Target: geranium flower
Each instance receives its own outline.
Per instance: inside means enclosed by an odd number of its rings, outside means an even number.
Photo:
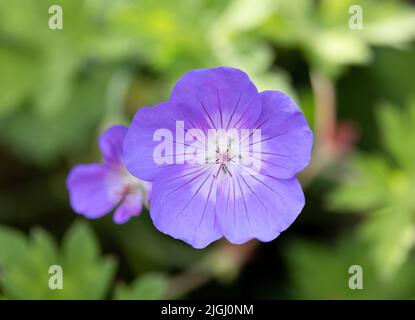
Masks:
[[[72,169],[67,178],[67,188],[69,192],[71,206],[75,212],[83,215],[88,218],[93,219],[100,218],[116,208],[113,218],[114,222],[118,224],[122,224],[126,222],[133,216],[138,216],[140,213],[144,204],[148,201],[148,194],[150,186],[148,182],[142,181],[132,176],[125,168],[122,154],[124,138],[127,132],[127,128],[120,125],[115,125],[104,132],[99,140],[99,146],[104,159],[103,163],[84,164],[78,165]]]
[[[309,164],[311,153],[313,136],[303,114],[291,98],[279,91],[266,91],[259,93],[247,75],[238,69],[225,67],[189,71],[179,80],[172,91],[170,100],[153,107],[145,107],[138,110],[127,133],[124,146],[125,163],[131,174],[143,180],[153,182],[150,212],[153,222],[160,231],[182,240],[197,248],[202,248],[223,236],[233,243],[238,245],[254,238],[262,241],[272,241],[292,223],[301,211],[305,201],[301,187],[295,175]],[[208,140],[210,130],[220,131],[224,132],[250,130],[250,134],[239,140],[232,140],[227,133]],[[255,171],[242,161],[247,153],[251,153],[251,159],[260,163]],[[247,138],[255,137],[254,130],[260,131],[260,140],[247,143]],[[183,133],[194,138],[195,143],[178,138]],[[205,150],[204,157],[194,154],[201,150]],[[162,132],[172,132],[170,136]]]

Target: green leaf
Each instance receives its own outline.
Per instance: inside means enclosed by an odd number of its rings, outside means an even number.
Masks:
[[[370,45],[378,45],[396,47],[403,47],[408,45],[415,36],[415,11],[413,7],[399,1],[359,0],[344,0],[340,1],[324,0],[318,2],[303,0],[292,0],[288,1],[279,1],[275,11],[269,10],[274,14],[258,28],[261,34],[275,43],[277,47],[284,46],[302,50],[306,55],[313,68],[333,77],[337,77],[344,71],[347,66],[355,64],[364,64],[371,61],[372,55]],[[358,5],[362,7],[363,15],[363,30],[351,30],[348,25],[349,19],[353,16],[349,12],[349,8],[353,5]]]
[[[342,184],[331,193],[329,199],[332,208],[340,210],[370,211],[363,223],[357,231],[357,235],[367,246],[367,251],[375,269],[382,278],[387,280],[392,278],[408,258],[409,253],[415,244],[415,185],[414,181],[415,167],[415,150],[412,145],[415,140],[415,104],[410,104],[408,108],[404,111],[394,106],[383,104],[378,112],[379,128],[382,134],[384,145],[390,156],[389,161],[387,157],[379,155],[375,156],[359,155],[351,163],[352,170]]]
[[[137,278],[130,286],[126,286],[121,284],[116,288],[115,295],[115,299],[122,300],[154,300],[163,298],[167,289],[168,282],[166,276],[162,274],[156,273],[147,273]]]
[[[200,19],[200,12],[204,9],[205,1],[193,1],[179,0],[174,2],[165,0],[156,2],[148,0],[137,2],[126,2],[119,4],[111,14],[110,25],[113,31],[128,44],[129,51],[139,56],[150,65],[164,74],[177,76],[190,68],[209,66],[213,60],[212,52],[207,38],[209,34],[204,26],[207,22],[212,21],[215,15],[204,17],[207,19]]]
[[[350,168],[341,184],[330,193],[328,199],[328,203],[331,208],[341,211],[355,210],[358,211],[364,211],[376,208],[389,201],[390,193],[389,195],[388,184],[389,174],[391,170],[385,159],[380,156],[372,155],[356,155],[350,162]]]
[[[307,51],[313,64],[325,71],[329,73],[336,74],[341,67],[352,64],[364,64],[370,61],[371,55],[369,48],[364,41],[350,30],[336,29],[325,30],[317,31],[314,37],[310,38],[308,42],[305,45]]]
[[[66,233],[63,242],[63,253],[65,257],[68,261],[68,263],[77,263],[77,261],[93,261],[96,259],[98,251],[98,244],[89,225],[85,223],[80,221],[76,221],[70,228]]]
[[[49,290],[48,285],[48,271],[51,264],[57,263],[57,260],[53,261],[55,252],[53,248],[54,244],[49,241],[51,241],[45,234],[38,232],[32,233],[32,238],[29,242],[23,235],[16,231],[10,229],[2,228],[0,232],[1,247],[0,248],[0,266],[2,270],[0,277],[1,286],[8,298],[15,299],[27,299],[46,298]]]
[[[11,265],[14,263],[19,264],[25,262],[28,252],[27,243],[25,236],[20,232],[8,227],[0,226],[0,265],[6,267]]]
[[[58,261],[58,249],[56,243],[49,233],[39,228],[37,228],[32,231],[33,251],[34,251],[45,260],[51,263]]]
[[[56,159],[59,155],[66,154],[81,150],[90,143],[85,137],[90,137],[99,120],[102,118],[105,112],[105,95],[108,76],[106,72],[98,72],[89,77],[79,79],[73,91],[69,100],[61,110],[52,114],[45,115],[41,113],[33,106],[26,106],[0,120],[0,141],[10,146],[13,151],[27,161],[33,161],[43,165],[51,162]]]
[[[412,213],[399,206],[382,209],[373,213],[369,219],[362,225],[359,233],[363,240],[370,245],[368,253],[372,259],[375,266],[381,277],[388,280],[392,278],[406,260],[410,251],[415,243],[415,224],[412,217]]]
[[[104,298],[108,290],[115,271],[116,264],[112,258],[101,258],[99,255],[99,249],[97,241],[90,227],[84,222],[77,221],[66,234],[63,241],[63,247],[62,258],[65,269],[69,274],[69,281],[66,281],[64,292],[65,297],[71,299],[99,299]]]
[[[36,82],[36,75],[37,67],[32,64],[30,60],[29,53],[19,52],[14,52],[6,48],[0,47],[0,73],[0,88],[2,92],[0,96],[0,118],[3,117],[16,110],[20,107],[22,102],[28,97]]]
[[[379,276],[377,269],[367,251],[367,245],[351,237],[344,237],[332,245],[325,245],[314,242],[299,240],[292,242],[285,250],[291,282],[290,291],[293,298],[300,299],[411,299],[415,296],[415,282],[413,276],[413,259],[407,260],[402,266],[399,273],[395,273],[393,277],[387,280]],[[361,267],[363,272],[363,290],[352,290],[349,286],[349,280],[352,275],[348,269],[355,264]]]
[[[65,235],[62,251],[58,250],[55,241],[48,233],[40,229],[34,229],[29,238],[18,232],[8,228],[0,227],[0,285],[6,298],[15,299],[100,299],[105,298],[114,275],[116,264],[111,258],[102,258],[99,254],[99,249],[96,239],[88,225],[82,222],[76,222]],[[62,270],[63,289],[50,289],[49,280],[55,274],[50,272],[50,267],[55,265],[60,266]]]
[[[409,170],[409,172],[415,172],[415,149],[413,146],[413,141],[415,141],[415,102],[407,104],[408,106],[404,112],[398,107],[393,105],[384,103],[380,107],[377,114],[378,118],[379,128],[382,135],[382,140],[386,149],[402,168],[403,169]]]

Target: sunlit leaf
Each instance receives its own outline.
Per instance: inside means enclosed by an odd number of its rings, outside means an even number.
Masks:
[[[388,186],[389,173],[390,169],[388,164],[385,159],[379,156],[371,155],[360,155],[353,158],[350,164],[350,168],[342,182],[330,195],[329,200],[330,207],[344,212],[350,210],[368,210],[376,208],[387,202],[390,197]]]
[[[41,229],[35,229],[28,238],[19,232],[5,227],[0,227],[0,287],[7,298],[14,299],[100,299],[105,298],[115,271],[115,262],[109,258],[102,258],[99,253],[99,248],[96,240],[90,228],[84,223],[77,222],[73,225],[64,238],[62,251],[57,249],[56,243],[50,235]],[[50,271],[52,266],[58,266],[62,268],[62,289],[50,288],[49,282],[54,273]]]
[[[122,284],[118,286],[115,292],[115,299],[122,300],[147,300],[162,299],[167,289],[167,279],[164,275],[155,273],[149,273],[141,276],[136,279],[131,285],[127,286]]]
[[[367,246],[351,237],[347,237],[330,246],[306,241],[296,241],[286,248],[286,255],[288,259],[288,267],[292,286],[291,291],[297,299],[400,299],[404,298],[411,299],[415,293],[415,283],[413,277],[413,259],[408,260],[401,268],[399,273],[395,274],[393,279],[386,280],[379,276],[371,258],[366,254]],[[357,266],[362,268],[362,290],[349,288],[349,280],[356,272],[349,272],[350,266]]]

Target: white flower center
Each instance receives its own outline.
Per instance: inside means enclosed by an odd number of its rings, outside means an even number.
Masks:
[[[208,144],[208,152],[207,163],[213,164],[217,166],[217,170],[214,175],[217,179],[221,173],[230,177],[232,177],[232,173],[230,169],[239,161],[240,157],[239,143],[239,139],[232,136],[227,133],[218,135],[213,139],[209,139]]]

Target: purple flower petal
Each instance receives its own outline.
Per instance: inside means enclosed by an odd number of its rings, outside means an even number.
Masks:
[[[256,128],[261,130],[261,153],[253,155],[261,160],[262,172],[279,178],[288,179],[292,177],[307,166],[310,160],[313,142],[313,135],[309,127],[303,114],[292,99],[283,93],[276,91],[265,91],[260,94],[262,103],[262,113],[256,124]]]
[[[101,136],[99,140],[99,147],[103,156],[105,162],[107,163],[122,164],[123,146],[123,142],[128,129],[127,127],[120,125],[114,125],[105,131]]]
[[[138,216],[141,212],[143,205],[143,196],[141,192],[134,192],[127,195],[120,205],[116,210],[113,217],[114,222],[118,224],[122,224],[127,222],[130,218],[134,216]]]
[[[215,207],[217,180],[213,178],[213,173],[211,169],[204,166],[188,166],[182,165],[164,169],[162,174],[158,175],[153,187],[150,211],[153,222],[158,230],[173,237],[184,241],[196,248],[201,248],[205,247],[212,242],[222,237],[216,221]]]
[[[150,186],[148,182],[141,181],[130,175],[124,166],[123,155],[123,142],[128,129],[120,125],[116,125],[105,131],[99,140],[99,144],[104,160],[104,164],[97,164],[79,165],[72,169],[67,179],[67,187],[69,192],[71,205],[74,211],[88,218],[99,218],[110,212],[119,204],[120,205],[115,212],[114,217],[114,221],[119,224],[124,223],[132,216],[138,215],[141,211],[145,195]]]
[[[231,128],[251,128],[261,113],[261,104],[259,95],[257,89],[246,74],[240,70],[228,67],[217,67],[217,68],[193,70],[185,74],[176,84],[172,92],[170,101],[175,106],[183,108],[187,107],[196,108],[199,113],[209,124],[211,128],[216,129],[222,128],[226,129]]]
[[[175,117],[174,110],[165,102],[153,107],[144,107],[138,110],[130,126],[124,142],[124,154],[126,166],[130,173],[139,178],[145,180],[152,180],[165,165],[156,163],[154,160],[153,153],[156,147],[162,141],[155,141],[154,136],[159,129],[166,129],[175,134]],[[169,153],[164,155],[168,161],[173,161],[173,153]]]
[[[245,175],[235,170],[232,178],[224,179],[219,190],[218,195],[216,208],[218,223],[223,234],[231,243],[240,244],[255,238],[261,241],[270,241],[274,239],[292,223],[301,211],[304,205],[304,196],[300,185],[297,179],[281,180],[261,175]]]
[[[116,189],[119,184],[117,177],[114,174],[113,168],[100,164],[91,164],[87,165],[79,165],[73,168],[67,178],[67,187],[69,191],[71,207],[78,213],[83,215],[88,218],[100,218],[113,209],[117,203],[121,200],[122,194],[116,191]]]
[[[155,226],[161,231],[186,242],[197,248],[202,248],[224,235],[231,243],[242,243],[254,238],[264,241],[269,241],[275,238],[293,222],[304,206],[304,196],[295,174],[304,168],[310,160],[313,136],[301,111],[289,97],[279,92],[267,91],[260,94],[245,73],[234,68],[220,67],[211,69],[195,70],[183,75],[174,88],[169,102],[150,108],[139,109],[125,139],[124,150],[125,162],[129,171],[137,177],[153,182],[150,213]],[[177,134],[180,130],[188,133],[190,129],[199,129],[204,135],[211,129],[239,130],[240,137],[221,136],[202,142],[202,150],[206,151],[200,164],[178,163],[178,158],[184,152],[190,152],[188,140],[180,141]],[[154,152],[160,145],[161,139],[155,139],[155,134],[160,130],[166,130],[168,134],[164,136],[166,142],[173,142],[169,148],[165,148],[163,156]],[[260,130],[259,140],[241,142],[240,138],[245,138],[246,131],[239,129]],[[261,165],[248,172],[249,160],[246,151],[255,152],[254,157]],[[169,163],[156,162],[161,157]],[[253,146],[260,143],[260,149]]]

